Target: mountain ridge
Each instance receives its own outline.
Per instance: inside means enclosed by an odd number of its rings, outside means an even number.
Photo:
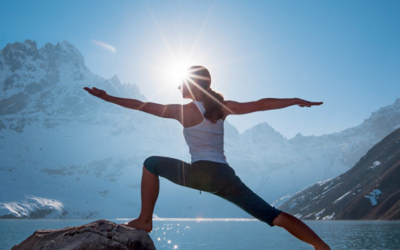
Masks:
[[[299,192],[279,207],[280,209],[295,214],[302,219],[312,219],[316,220],[325,219],[354,220],[395,220],[400,219],[400,186],[398,180],[400,176],[400,129],[397,129],[387,136],[381,141],[373,147],[348,171],[333,179],[315,184],[304,190]]]

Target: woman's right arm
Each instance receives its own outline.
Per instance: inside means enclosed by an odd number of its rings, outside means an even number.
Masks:
[[[142,111],[159,117],[175,119],[181,122],[182,118],[182,105],[174,104],[169,105],[165,105],[154,103],[148,102],[144,102],[134,99],[122,98],[116,97],[109,95],[103,90],[95,88],[96,87],[91,88],[85,87],[84,89],[89,93],[94,96],[106,101],[119,105],[126,108]]]

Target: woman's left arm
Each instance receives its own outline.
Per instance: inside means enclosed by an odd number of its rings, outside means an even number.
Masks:
[[[293,105],[297,105],[301,107],[309,107],[323,104],[323,102],[312,102],[297,98],[284,99],[274,98],[266,98],[256,101],[243,103],[232,101],[224,101],[225,107],[224,112],[225,110],[226,115],[233,114],[245,114],[260,111],[272,110],[277,109],[285,108]]]

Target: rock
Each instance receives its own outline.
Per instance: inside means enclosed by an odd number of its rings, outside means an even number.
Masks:
[[[12,250],[81,250],[99,250],[103,249],[112,250],[156,250],[153,242],[148,233],[143,230],[135,229],[116,224],[106,220],[99,220],[91,223],[76,227],[68,227],[63,229],[53,230],[39,230],[18,245],[14,246]]]

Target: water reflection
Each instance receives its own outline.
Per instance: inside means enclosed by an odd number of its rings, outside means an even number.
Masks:
[[[338,241],[337,249],[367,249],[365,250],[374,249],[400,249],[400,221],[335,221],[329,224],[331,224],[328,236],[330,237],[330,241],[334,244],[335,240]],[[318,227],[325,231],[328,227]]]
[[[190,226],[182,226],[181,223],[171,222],[166,222],[163,220],[159,221],[153,221],[154,228],[150,235],[153,239],[157,239],[153,242],[155,243],[157,249],[178,249],[181,241],[185,241],[185,239],[181,237],[185,235],[185,231],[190,229]]]
[[[157,239],[155,242],[157,249],[206,250],[209,249],[277,249],[311,249],[309,245],[300,242],[288,234],[285,230],[278,228],[271,228],[265,224],[257,221],[219,220],[214,221],[212,220],[193,221],[187,220],[179,223],[160,221],[155,221],[156,229],[150,235],[153,239]],[[400,249],[400,221],[305,221],[334,249]]]
[[[295,239],[284,230],[276,227],[272,228],[265,224],[258,221],[234,220],[173,220],[169,221],[164,219],[153,221],[154,228],[150,235],[157,249],[162,250],[178,249],[183,250],[208,250],[223,249],[236,250],[249,249],[253,250],[264,249],[284,250],[288,249],[311,250],[310,246]],[[395,250],[400,249],[400,221],[305,221],[314,230],[334,249]],[[8,249],[24,240],[36,230],[41,229],[54,229],[85,224],[91,222],[86,220],[0,220],[0,250]],[[122,221],[113,220],[118,224]]]

